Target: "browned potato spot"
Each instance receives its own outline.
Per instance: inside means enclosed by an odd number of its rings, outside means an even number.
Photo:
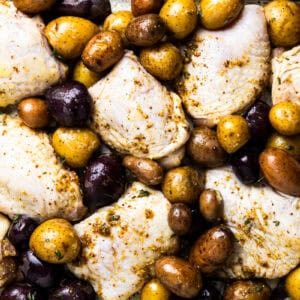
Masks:
[[[134,16],[138,16],[151,13],[158,13],[163,3],[163,0],[131,0],[131,9]]]

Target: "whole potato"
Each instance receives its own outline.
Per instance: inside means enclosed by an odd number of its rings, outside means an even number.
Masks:
[[[64,16],[53,20],[46,26],[45,30],[45,34],[50,44],[57,52],[61,56],[66,59],[73,59],[80,56],[84,48],[87,43],[95,34],[99,32],[97,25],[88,20],[78,17],[68,16]]]
[[[273,133],[269,138],[266,145],[267,148],[276,148],[281,149],[287,152],[297,159],[299,160],[300,158],[300,135],[286,136],[281,135],[277,133]]]
[[[184,166],[169,170],[166,174],[162,185],[162,189],[163,193],[168,200],[173,203],[178,203],[192,204],[196,202],[198,198],[204,187],[204,177],[203,173],[192,167],[188,166]]]
[[[180,52],[173,44],[169,43],[163,43],[156,46],[149,48],[142,49],[140,53],[140,62],[149,73],[161,80],[172,80],[176,78],[181,72],[183,67],[183,58]]]
[[[222,265],[230,255],[233,249],[233,242],[234,238],[232,233],[227,227],[220,225],[212,228],[199,237],[192,247],[189,257],[190,262],[197,266],[202,272],[206,273],[210,273],[214,271]]]
[[[188,233],[191,227],[192,223],[192,214],[190,208],[185,205],[186,204],[180,203],[177,203],[173,204],[169,212],[168,217],[168,223],[173,232],[178,235],[184,235]]]
[[[300,267],[298,267],[289,274],[286,279],[285,284],[286,291],[287,291],[290,297],[292,297],[292,299],[296,299],[296,300],[300,299]]]
[[[268,26],[269,35],[271,39],[272,44],[277,47],[290,47],[295,45],[299,43],[300,39],[300,9],[298,4],[293,1],[287,1],[275,0],[271,1],[265,5],[264,10]]]
[[[250,132],[247,121],[241,116],[237,115],[229,115],[222,118],[221,119],[217,126],[217,137],[220,144],[225,150],[229,154],[236,152],[240,148],[247,143],[250,138]]]
[[[295,135],[300,133],[300,106],[294,102],[287,101],[283,101],[273,106],[272,107],[269,113],[269,117],[272,127],[278,132],[283,135]]]
[[[261,152],[259,159],[260,168],[263,175],[271,186],[281,192],[294,196],[300,196],[300,186],[299,182],[300,176],[300,163],[292,156],[285,151],[280,149],[272,148],[271,149],[267,149]]]
[[[138,16],[151,13],[158,13],[160,9],[163,4],[163,0],[131,0],[131,10],[134,16]]]
[[[200,9],[201,22],[204,27],[208,29],[214,30],[219,29],[228,25],[232,23],[238,17],[242,10],[244,6],[244,0],[201,0],[199,5]]]
[[[202,286],[202,279],[200,274],[194,267],[191,263],[180,258],[173,256],[165,256],[156,261],[155,266],[155,272],[158,279],[172,292],[177,295],[181,297],[188,298],[192,298],[198,294]]]
[[[55,150],[60,156],[64,158],[68,165],[75,168],[80,168],[85,166],[92,155],[100,146],[100,142],[98,137],[95,133],[88,129],[82,128],[67,128],[59,127],[54,133],[52,137],[52,144]]]
[[[224,296],[224,300],[269,300],[271,295],[271,290],[266,284],[262,282],[244,281],[236,281],[228,286],[225,291]]]
[[[190,139],[187,144],[187,149],[188,153],[194,161],[204,167],[212,168],[220,166],[224,164],[227,158],[227,154],[221,146],[218,140],[217,135],[215,131],[207,127],[197,127],[193,129]]]
[[[141,297],[140,295],[141,300],[169,300],[171,296],[171,294],[169,290],[157,279],[153,279],[146,283],[141,292]]]
[[[105,20],[103,26],[103,30],[108,30],[112,31],[113,30],[118,32],[121,36],[125,45],[127,45],[128,41],[125,34],[125,31],[128,25],[133,18],[132,12],[128,11],[116,11],[108,16]]]
[[[127,168],[136,176],[139,181],[147,185],[156,185],[161,183],[163,178],[163,171],[160,165],[156,162],[150,159],[144,158],[140,158],[132,156],[125,156],[123,160],[123,165]]]
[[[49,122],[50,118],[47,104],[45,103],[47,102],[42,99],[38,98],[29,98],[22,100],[18,105],[18,114],[19,116],[26,125],[31,128],[42,128],[47,126]]]
[[[101,74],[94,72],[87,68],[82,61],[83,60],[79,60],[76,64],[73,71],[73,80],[80,82],[86,86],[87,88],[91,86],[101,79]]]
[[[122,38],[120,34],[116,31],[102,31],[93,37],[88,43],[83,51],[82,56],[82,60],[85,65],[91,70],[95,72],[102,72],[112,66],[119,61],[122,57],[124,53],[124,46]]]
[[[46,221],[39,225],[33,232],[30,238],[29,244],[30,248],[37,257],[44,261],[55,264],[61,264],[68,263],[74,260],[78,255],[80,250],[81,244],[76,232],[70,223],[66,219],[55,218]]]
[[[157,14],[148,14],[133,18],[126,28],[125,34],[128,41],[133,45],[143,47],[149,47],[154,45],[160,41],[163,37],[165,33],[165,24]]]
[[[32,14],[36,14],[46,10],[50,8],[56,1],[57,0],[13,0],[14,6],[21,11],[25,13]]]
[[[198,20],[198,15],[197,8],[196,4],[194,0],[167,0],[161,9],[159,14],[162,19],[165,23],[168,29],[173,35],[177,39],[183,39],[193,32],[196,27]]]
[[[205,189],[201,194],[199,200],[199,206],[200,212],[206,221],[211,222],[216,222],[220,220],[223,214],[223,199],[221,195],[218,191],[210,189]]]

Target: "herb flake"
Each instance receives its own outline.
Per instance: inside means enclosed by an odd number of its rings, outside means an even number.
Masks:
[[[27,295],[27,299],[30,300],[35,300],[36,298],[36,293],[35,290],[32,294],[30,291]]]
[[[138,196],[139,197],[148,197],[150,194],[150,192],[146,190],[140,190]]]
[[[57,250],[56,249],[55,254],[58,260],[60,260],[64,257],[63,256],[59,250]]]
[[[281,222],[276,220],[272,222],[276,225],[274,226],[279,226],[280,223]]]
[[[249,288],[247,291],[248,294],[255,293],[257,293],[263,290],[264,286],[262,285],[258,285],[253,288]]]

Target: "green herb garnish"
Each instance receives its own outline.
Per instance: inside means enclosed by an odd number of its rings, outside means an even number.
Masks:
[[[150,195],[150,192],[145,190],[140,190],[138,196],[139,197],[146,197]]]
[[[56,249],[55,254],[58,260],[60,260],[64,257],[63,256],[59,250],[57,250]]]

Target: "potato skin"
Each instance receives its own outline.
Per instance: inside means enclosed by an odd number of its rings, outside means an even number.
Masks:
[[[264,283],[263,282],[241,281],[237,281],[227,287],[224,294],[224,300],[269,300],[271,295],[271,291],[269,287]]]
[[[290,47],[295,45],[299,43],[300,39],[300,6],[293,1],[288,1],[274,0],[265,5],[264,10],[268,26],[269,34],[272,44],[277,47]]]
[[[221,146],[218,140],[217,135],[215,131],[207,127],[197,127],[193,129],[190,139],[187,144],[187,149],[188,153],[195,162],[204,167],[212,168],[222,166],[225,162],[227,158],[227,154]]]
[[[68,59],[73,59],[80,56],[84,48],[87,43],[95,34],[99,32],[97,25],[88,20],[78,17],[68,16],[64,16],[53,20],[46,26],[45,30],[45,34],[50,44],[63,58]]]
[[[294,102],[287,101],[283,101],[273,106],[272,107],[269,113],[269,119],[272,126],[276,131],[283,135],[293,135],[300,134],[300,106]]]
[[[75,168],[81,168],[85,166],[92,155],[100,146],[100,141],[98,137],[95,133],[88,129],[84,128],[67,128],[59,127],[54,133],[52,137],[52,144],[55,150],[59,155],[65,159],[68,165]]]
[[[244,2],[241,0],[219,0],[215,1],[209,0],[201,0],[199,4],[201,15],[201,22],[204,27],[208,29],[213,30],[219,29],[228,25],[232,23],[238,17],[242,10],[244,6]]]
[[[163,171],[160,165],[156,162],[150,159],[144,158],[140,158],[132,156],[125,156],[123,160],[123,165],[127,168],[136,176],[139,181],[147,185],[157,185],[161,183],[163,178]]]
[[[201,194],[199,198],[199,206],[200,212],[206,221],[211,222],[216,222],[220,220],[223,214],[223,200],[221,195],[218,191],[210,189],[205,189]]]
[[[46,221],[39,225],[33,232],[30,238],[29,245],[30,248],[37,257],[44,261],[55,264],[59,264],[68,263],[74,260],[78,256],[81,246],[79,238],[71,224],[67,221],[65,219],[55,218]]]
[[[165,256],[158,260],[155,264],[155,270],[157,278],[172,292],[178,296],[186,298],[192,298],[198,294],[202,286],[202,279],[200,274],[194,267],[191,263],[180,258],[173,256]]]
[[[163,43],[156,46],[149,48],[142,49],[140,53],[140,62],[149,73],[161,80],[172,80],[176,78],[181,72],[183,67],[183,58],[180,52],[173,44],[169,43]]]
[[[87,68],[82,61],[83,60],[79,60],[76,64],[73,71],[73,77],[72,79],[79,82],[83,84],[88,88],[94,84],[98,81],[99,81],[102,76],[101,75],[101,74],[94,72]]]
[[[25,13],[32,14],[36,14],[48,9],[57,1],[55,0],[13,0],[14,6],[21,11]]]
[[[171,296],[171,294],[169,290],[157,279],[153,279],[146,283],[141,292],[141,300],[169,300]]]
[[[85,65],[91,70],[99,73],[104,71],[115,64],[121,59],[124,54],[124,46],[123,41],[121,36],[118,32],[114,31],[102,31],[93,37],[88,43],[83,51],[82,56],[82,60]]]
[[[18,114],[19,116],[26,125],[31,128],[42,128],[47,126],[49,122],[50,118],[47,104],[45,103],[47,102],[42,99],[38,98],[28,98],[21,101],[18,106]]]
[[[222,118],[221,119],[217,126],[217,137],[219,142],[224,149],[227,153],[231,154],[235,152],[240,148],[247,143],[250,138],[250,131],[246,120],[242,116],[236,115],[229,115]]]
[[[199,237],[192,247],[189,257],[190,262],[198,267],[201,271],[205,273],[211,273],[219,267],[224,263],[231,253],[233,249],[233,242],[234,238],[232,233],[226,226],[221,225],[212,228]]]
[[[285,283],[286,290],[288,293],[291,298],[292,296],[292,299],[300,299],[300,267],[298,267],[287,276]]]
[[[131,0],[131,10],[134,16],[138,16],[151,13],[158,13],[163,3],[163,0]]]
[[[194,0],[167,0],[161,9],[159,14],[162,19],[165,23],[167,27],[168,31],[170,31],[176,39],[183,39],[193,32],[196,26],[198,21],[198,16],[197,7]]]
[[[165,33],[166,28],[164,23],[161,19],[157,14],[148,14],[133,18],[126,28],[125,34],[128,41],[133,45],[141,47],[149,47],[154,45],[160,41],[163,37]]]
[[[272,148],[266,149],[260,154],[259,161],[261,171],[263,175],[271,186],[277,190],[286,194],[294,196],[300,196],[300,186],[299,182],[300,174],[300,163],[292,156],[283,150],[279,149]]]
[[[165,175],[164,180],[162,185],[162,189],[163,193],[168,200],[172,203],[182,203],[190,205],[195,203],[198,199],[198,198],[204,187],[204,175],[194,168],[189,166],[183,166],[185,167],[180,167],[169,170]]]
[[[190,208],[185,205],[186,204],[180,203],[177,203],[173,204],[169,212],[168,217],[168,223],[173,232],[178,235],[184,235],[188,233],[191,227],[192,223],[192,214]]]

